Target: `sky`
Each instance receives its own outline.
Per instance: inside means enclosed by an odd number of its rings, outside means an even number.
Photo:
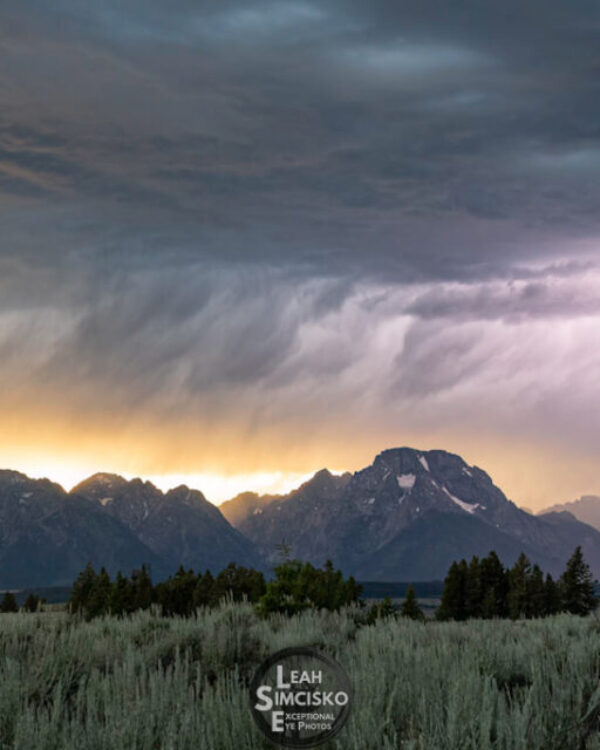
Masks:
[[[245,2],[6,0],[0,14],[0,464],[71,484],[98,469],[154,478],[165,486],[183,477],[217,502],[242,489],[286,490],[325,465],[335,471],[358,470],[388,447],[444,448],[485,469],[514,502],[534,509],[599,491],[600,408],[600,7],[596,2],[543,0],[397,3],[348,0]]]

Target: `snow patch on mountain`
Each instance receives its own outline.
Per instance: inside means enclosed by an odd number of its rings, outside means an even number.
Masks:
[[[471,514],[473,514],[478,507],[480,507],[479,503],[471,504],[467,503],[450,493],[448,489],[444,486],[442,489],[448,496],[451,500],[465,511]]]
[[[403,489],[412,489],[415,483],[416,478],[415,474],[410,473],[408,474],[397,475],[396,478],[399,487]]]
[[[100,498],[100,502],[103,507],[106,507],[108,504],[113,502],[113,498],[111,497],[105,497],[101,499]]]
[[[430,470],[427,460],[425,456],[420,455],[418,458],[419,461],[425,470],[429,472]]]

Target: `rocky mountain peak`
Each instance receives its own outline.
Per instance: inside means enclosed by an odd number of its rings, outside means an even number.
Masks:
[[[182,484],[166,492],[164,496],[166,503],[179,504],[192,508],[201,509],[206,513],[208,513],[216,517],[221,515],[217,507],[206,499],[204,495],[201,491],[192,489],[186,485]]]

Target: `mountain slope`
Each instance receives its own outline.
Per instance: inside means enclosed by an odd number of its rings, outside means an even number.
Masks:
[[[545,570],[556,572],[562,568],[560,560],[535,548],[484,522],[473,515],[461,517],[456,514],[448,514],[432,511],[420,518],[407,530],[400,533],[371,555],[367,555],[360,563],[360,576],[366,580],[397,580],[399,570],[409,580],[432,580],[444,576],[453,561],[464,558],[469,559],[474,555],[482,557],[495,550],[505,565],[512,565],[522,550]]]
[[[150,483],[137,479],[128,481],[119,476],[107,474],[96,474],[75,487],[73,492],[93,502],[108,515],[117,519],[134,533],[140,541],[160,557],[171,573],[180,565],[200,570],[218,571],[232,561],[242,565],[261,567],[262,561],[253,543],[230,525],[216,506],[206,500],[202,493],[182,485],[164,494]]]
[[[352,478],[349,474],[337,476],[324,469],[315,474],[312,478],[287,495],[279,497],[266,504],[258,507],[237,524],[237,528],[246,536],[255,542],[268,559],[275,561],[279,554],[278,547],[283,543],[290,546],[292,554],[308,559],[312,559],[313,551],[327,544],[324,536],[327,517],[327,505],[337,498]]]
[[[546,514],[565,511],[571,514],[580,521],[600,530],[600,497],[592,495],[586,495],[574,501],[555,505],[538,513],[539,516],[545,516]]]
[[[0,586],[7,587],[50,585],[69,585],[88,561],[97,567],[104,566],[113,574],[119,569],[129,571],[146,562],[159,574],[165,573],[162,560],[136,537],[132,532],[117,520],[104,513],[88,500],[77,496],[68,497],[61,487],[46,480],[33,480],[17,472],[0,471]]]
[[[282,497],[279,495],[260,495],[255,492],[242,492],[231,499],[224,502],[219,505],[219,509],[230,524],[236,527],[253,514],[259,514],[266,506]]]

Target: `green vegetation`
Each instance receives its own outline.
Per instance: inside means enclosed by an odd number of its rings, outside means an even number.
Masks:
[[[180,567],[176,574],[163,582],[153,585],[148,571],[144,566],[126,578],[119,572],[113,582],[104,568],[98,573],[89,565],[81,572],[74,583],[69,602],[70,612],[82,614],[88,620],[105,614],[122,615],[149,608],[156,603],[164,616],[191,616],[198,607],[215,607],[226,595],[234,601],[247,601],[257,605],[257,611],[264,616],[273,613],[293,615],[306,609],[325,609],[334,611],[359,601],[361,590],[352,577],[345,580],[340,571],[336,571],[329,560],[322,569],[294,560],[286,560],[275,568],[274,578],[267,583],[261,572],[231,563],[215,577],[208,571],[202,575]]]
[[[246,685],[263,658],[287,646],[309,645],[328,651],[345,667],[354,685],[354,705],[348,725],[324,750],[600,750],[600,624],[594,616],[580,617],[564,614],[537,620],[473,620],[469,622],[419,622],[406,618],[384,618],[365,628],[366,609],[354,605],[336,612],[306,609],[292,617],[281,614],[260,617],[251,603],[226,601],[213,608],[202,607],[189,617],[161,617],[159,605],[126,617],[100,616],[90,621],[63,613],[5,614],[0,620],[0,747],[45,750],[157,750],[259,750],[268,747],[252,722]]]
[[[0,604],[0,612],[4,613],[8,613],[17,612],[18,608],[14,594],[11,592],[5,592],[1,603]]]
[[[153,585],[147,568],[111,580],[104,569],[98,573],[88,566],[74,582],[69,612],[41,612],[35,596],[19,614],[11,593],[4,596],[0,621],[0,748],[34,747],[43,750],[114,750],[115,746],[136,750],[253,750],[267,747],[253,724],[248,705],[247,685],[264,657],[288,646],[309,645],[329,652],[347,669],[356,693],[349,725],[325,750],[517,750],[600,750],[600,620],[587,614],[596,606],[589,570],[578,548],[557,583],[522,557],[507,571],[495,555],[454,564],[447,575],[439,617],[469,622],[425,622],[411,585],[399,613],[389,598],[367,607],[360,599],[360,587],[327,563],[323,569],[285,559],[268,583],[259,572],[231,564],[215,577],[180,568],[169,580]]]
[[[593,611],[597,606],[592,575],[583,558],[581,548],[577,547],[567,564],[566,568],[559,581],[555,582],[550,574],[545,577],[537,565],[532,566],[526,555],[522,553],[510,570],[504,568],[497,555],[493,551],[485,558],[473,557],[469,564],[464,560],[453,563],[444,582],[441,605],[436,615],[439,620],[465,620],[473,618],[502,618],[509,617],[513,619],[542,617],[564,612],[583,616]]]
[[[352,577],[345,581],[341,572],[335,570],[331,561],[327,561],[323,569],[319,570],[309,563],[303,563],[297,560],[286,560],[276,567],[274,579],[266,585],[266,591],[259,601],[259,610],[262,614],[279,613],[293,615],[305,609],[324,609],[335,612],[342,607],[359,602],[361,588]]]
[[[46,603],[45,598],[36,595],[31,592],[27,597],[24,603],[23,608],[26,612],[35,612],[41,609],[42,605]]]
[[[403,617],[407,617],[414,620],[424,620],[424,615],[418,605],[417,599],[414,587],[410,585],[407,590],[406,596],[401,608],[401,614]]]
[[[214,578],[210,572],[197,574],[182,567],[169,579],[154,585],[145,565],[126,578],[119,572],[113,582],[104,568],[97,574],[89,564],[78,576],[73,586],[69,602],[70,612],[82,614],[87,620],[106,614],[125,615],[159,605],[162,616],[191,616],[198,607],[214,607],[227,595],[234,601],[246,601],[256,605],[256,612],[262,616],[277,613],[292,616],[307,609],[335,611],[354,604],[365,606],[361,598],[361,586],[350,576],[347,580],[328,560],[321,570],[308,563],[285,558],[274,570],[274,578],[267,582],[261,572],[231,563]],[[444,582],[441,604],[436,613],[437,620],[457,620],[507,618],[515,619],[544,617],[563,612],[579,615],[591,613],[597,605],[592,576],[583,558],[581,548],[577,546],[558,582],[547,576],[522,553],[511,569],[505,569],[494,550],[485,558],[473,557],[469,564],[464,559],[452,564]],[[413,585],[409,585],[400,612],[402,616],[417,620],[424,619]],[[383,601],[373,604],[366,615],[368,624],[397,614],[395,606],[386,596]],[[0,609],[7,612],[17,610],[13,595],[7,593]],[[25,609],[32,612],[38,607],[35,598],[29,597]]]
[[[125,615],[157,605],[163,616],[191,616],[198,607],[215,607],[225,595],[236,601],[246,600],[256,604],[265,592],[265,580],[262,573],[231,563],[214,578],[209,570],[204,574],[198,574],[180,567],[174,576],[153,586],[148,569],[144,566],[139,570],[135,570],[127,579],[119,571],[113,582],[104,568],[98,573],[88,564],[75,581],[68,604],[71,612],[80,614],[89,620],[105,614]]]

